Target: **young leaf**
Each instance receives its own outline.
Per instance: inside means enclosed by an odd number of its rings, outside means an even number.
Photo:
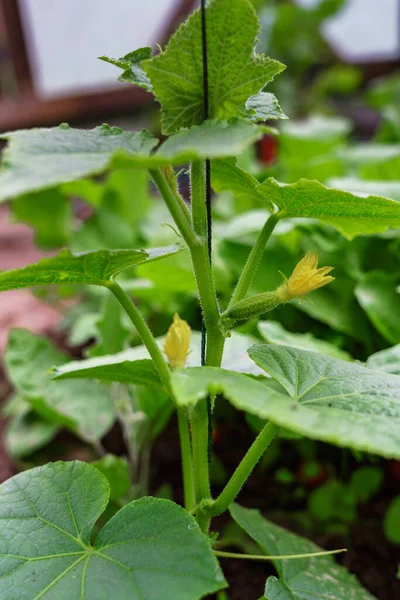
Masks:
[[[268,386],[268,380],[256,380],[243,374],[212,367],[190,368],[174,372],[172,378],[175,400],[180,405],[189,407],[208,394],[223,394],[237,409],[245,411],[302,435],[318,440],[390,458],[400,457],[400,377],[370,370],[359,364],[343,361],[319,354],[282,346],[257,345],[249,350],[250,357],[286,390],[287,395]]]
[[[111,427],[115,418],[114,410],[107,390],[95,383],[87,381],[71,382],[58,382],[52,381],[49,375],[49,370],[53,365],[62,364],[68,360],[67,355],[55,349],[48,340],[24,330],[15,329],[10,332],[9,341],[5,356],[5,363],[9,377],[19,394],[30,403],[34,410],[46,420],[60,426],[65,426],[86,440],[93,441],[102,437]]]
[[[259,193],[265,195],[266,199],[278,207],[278,217],[283,218],[315,218],[334,226],[346,237],[350,239],[359,234],[384,232],[389,227],[400,227],[400,203],[389,199],[377,196],[362,197],[336,189],[329,188],[315,181],[310,181],[303,179],[293,184],[285,184],[277,182],[274,178],[269,178],[260,185],[257,189]]]
[[[0,273],[0,291],[52,284],[70,283],[106,286],[118,273],[127,268],[147,261],[154,260],[173,254],[182,250],[178,245],[148,250],[102,250],[74,255],[67,250],[63,250],[55,257],[42,259],[36,263],[21,268]]]
[[[260,92],[257,94],[250,97],[246,103],[246,107],[249,113],[250,118],[255,121],[263,121],[279,119],[286,119],[288,118],[282,110],[277,99],[274,94],[264,92]]]
[[[358,301],[367,314],[370,320],[376,328],[387,341],[393,344],[400,343],[400,294],[396,292],[396,287],[392,277],[387,273],[383,271],[374,271],[367,274],[363,280],[356,285],[355,294]]]
[[[309,333],[299,334],[286,331],[280,323],[273,321],[260,321],[258,324],[258,329],[265,340],[270,343],[287,346],[309,351],[318,352],[330,356],[344,360],[352,360],[352,358],[348,353],[334,345],[315,337]]]
[[[164,597],[176,600],[197,600],[227,585],[206,537],[201,532],[194,518],[182,508],[170,501],[154,498],[143,498],[126,505],[105,525],[92,545],[91,540],[93,527],[106,508],[109,496],[109,486],[105,477],[95,468],[83,462],[76,461],[68,463],[52,463],[17,475],[0,485],[0,515],[2,534],[0,541],[0,570],[2,581],[0,596],[8,600],[51,598],[74,600],[108,600],[113,597],[123,600],[159,600],[161,589]]]
[[[263,135],[263,128],[252,123],[236,119],[233,123],[208,121],[172,137],[162,144],[156,153],[150,154],[158,140],[145,130],[141,132],[124,132],[119,128],[106,125],[90,130],[73,129],[66,125],[54,128],[25,130],[3,134],[1,138],[9,140],[9,145],[3,155],[3,161],[0,173],[0,201],[16,197],[21,194],[50,188],[102,173],[109,169],[156,168],[171,164],[178,165],[205,158],[232,156],[238,154]]]
[[[136,85],[143,88],[147,91],[152,92],[152,84],[140,65],[141,61],[151,58],[152,51],[150,47],[142,47],[118,59],[114,59],[104,56],[99,57],[100,60],[107,62],[116,66],[123,70],[122,74],[118,79],[119,81]]]
[[[301,558],[294,560],[277,560],[273,561],[279,576],[279,581],[274,577],[269,577],[266,584],[265,599],[270,600],[310,600],[312,598],[326,598],[332,600],[341,600],[348,598],[354,600],[374,600],[374,597],[365,590],[353,575],[349,574],[345,569],[337,564],[331,556],[319,556],[321,557]],[[266,555],[275,555],[279,556],[320,552],[321,548],[307,539],[292,533],[272,523],[263,517],[259,511],[245,508],[233,503],[229,509],[232,517],[241,528],[254,539]]]
[[[280,63],[253,52],[259,32],[259,23],[255,12],[248,0],[210,0],[206,12],[209,100],[210,106],[210,118],[227,119],[249,115],[253,120],[267,120],[269,112],[276,114],[277,109],[275,105],[268,109],[265,99],[259,108],[260,98],[249,107],[245,105],[251,97],[257,94],[279,73],[286,67]],[[183,128],[201,123],[204,118],[204,105],[201,18],[200,11],[196,11],[178,30],[172,37],[164,52],[141,64],[151,81],[154,93],[162,108],[162,123],[164,133],[169,135]]]
[[[7,426],[4,436],[4,443],[8,453],[12,456],[18,458],[22,458],[28,456],[48,444],[55,436],[59,430],[58,425],[42,419],[38,414],[28,409],[21,414],[17,415]]]

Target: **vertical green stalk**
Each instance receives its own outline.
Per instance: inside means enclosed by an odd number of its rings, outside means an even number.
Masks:
[[[196,502],[195,497],[194,477],[193,470],[192,453],[190,437],[189,425],[187,416],[183,410],[178,409],[178,420],[180,440],[182,467],[184,490],[184,503],[186,510],[190,511],[194,506]]]

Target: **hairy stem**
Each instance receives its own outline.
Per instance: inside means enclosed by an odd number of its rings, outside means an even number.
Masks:
[[[230,301],[228,308],[245,297],[249,289],[254,277],[264,252],[267,243],[278,221],[276,214],[271,214],[267,220],[254,246],[249,255],[236,287]]]

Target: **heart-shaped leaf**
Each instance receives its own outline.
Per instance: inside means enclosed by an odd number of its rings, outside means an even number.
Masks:
[[[225,580],[206,538],[201,532],[194,518],[179,506],[167,500],[152,498],[143,498],[126,505],[106,524],[91,544],[92,528],[107,506],[110,488],[105,477],[95,468],[85,463],[77,461],[68,463],[58,462],[24,472],[10,479],[0,486],[0,518],[1,522],[0,553],[1,600],[108,600],[112,597],[121,600],[158,600],[162,597],[177,600],[197,600],[225,586]]]
[[[268,600],[315,600],[319,599],[340,600],[347,598],[353,600],[374,600],[373,596],[363,588],[356,578],[336,563],[330,555],[317,557],[301,558],[294,560],[273,560],[274,565],[279,575],[279,580],[272,576],[267,580],[264,598]],[[322,549],[309,540],[294,534],[272,523],[263,517],[259,511],[248,509],[233,503],[229,509],[232,517],[240,527],[254,539],[266,555],[278,556],[302,554],[321,552]]]

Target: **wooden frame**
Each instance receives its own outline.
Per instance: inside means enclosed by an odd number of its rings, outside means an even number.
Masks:
[[[75,122],[118,113],[124,110],[128,111],[145,103],[150,97],[148,93],[139,88],[124,86],[119,90],[84,94],[47,100],[39,98],[35,95],[31,71],[28,59],[19,9],[17,0],[0,0],[0,7],[6,27],[11,57],[16,76],[19,96],[12,98],[0,98],[0,132],[25,127],[54,125],[62,121]],[[159,37],[163,41],[167,39],[174,30],[177,23],[183,20],[196,3],[196,0],[176,0],[177,5],[169,21],[163,29]]]

